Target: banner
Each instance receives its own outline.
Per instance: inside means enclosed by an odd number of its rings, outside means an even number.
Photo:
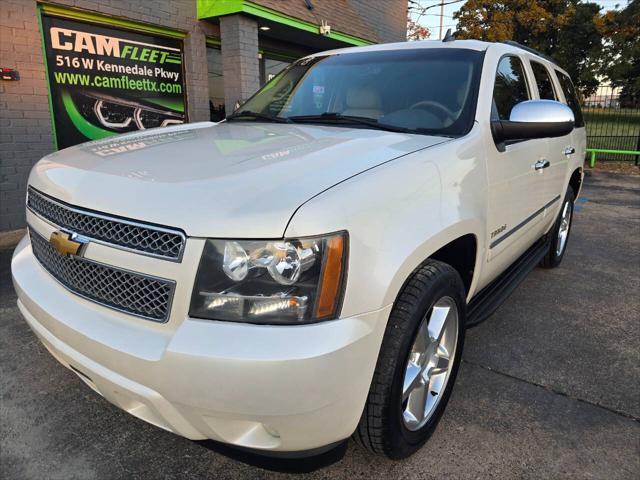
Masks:
[[[87,141],[103,138],[120,133],[184,123],[186,107],[183,65],[182,41],[173,39],[131,32],[43,15],[42,24],[53,118],[58,148],[63,148]]]

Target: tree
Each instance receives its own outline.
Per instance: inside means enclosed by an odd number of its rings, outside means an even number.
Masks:
[[[622,11],[609,11],[605,17],[605,27],[607,39],[604,49],[608,60],[604,70],[613,86],[622,87],[620,99],[622,106],[640,106],[640,0],[631,0]]]
[[[410,41],[424,40],[430,36],[430,30],[409,18],[407,22],[407,40]]]
[[[555,58],[570,75],[584,95],[593,94],[601,82],[603,61],[603,35],[604,25],[603,18],[600,12],[600,6],[594,3],[578,3],[572,13],[558,33],[558,42],[554,49],[550,49],[549,54]]]
[[[454,16],[458,21],[457,38],[471,38],[495,42],[512,40],[535,49],[553,58],[568,72],[583,95],[588,95],[596,90],[599,81],[597,77],[603,60],[603,48],[604,18],[598,5],[594,3],[584,3],[579,0],[503,0],[496,2],[484,0],[468,0]]]

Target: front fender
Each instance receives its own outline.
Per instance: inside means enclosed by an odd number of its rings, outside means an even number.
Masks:
[[[316,235],[344,229],[350,233],[349,261],[345,294],[341,316],[346,317],[380,309],[392,304],[411,272],[433,253],[448,243],[466,234],[473,234],[478,240],[478,252],[484,251],[486,198],[486,186],[484,161],[475,155],[483,151],[478,146],[476,135],[472,133],[465,138],[452,141],[414,153],[367,171],[333,187],[301,206],[290,221],[286,231],[287,237]],[[476,255],[476,273],[480,270],[481,255]],[[477,283],[474,275],[472,290]]]

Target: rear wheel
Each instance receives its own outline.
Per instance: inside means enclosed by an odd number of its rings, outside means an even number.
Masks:
[[[558,217],[550,234],[551,235],[549,249],[547,253],[541,262],[541,266],[545,268],[554,268],[560,265],[566,250],[571,229],[574,206],[574,194],[573,190],[570,186],[567,191]]]
[[[459,366],[464,339],[465,293],[463,283],[458,273],[450,266],[438,261],[428,261],[415,272],[399,296],[392,310],[387,326],[370,391],[360,423],[354,435],[356,442],[370,451],[397,459],[409,456],[421,447],[431,435],[443,413],[450,396]]]

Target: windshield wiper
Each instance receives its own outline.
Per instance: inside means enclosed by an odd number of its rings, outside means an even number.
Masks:
[[[382,123],[373,118],[347,115],[334,112],[325,112],[318,115],[303,115],[286,117],[293,122],[328,123],[334,124],[338,123],[363,125],[382,130],[405,133],[425,133],[420,129],[414,129],[388,124]]]
[[[231,115],[225,120],[229,121],[240,120],[244,118],[249,118],[278,123],[317,123],[355,125],[362,125],[382,130],[394,132],[405,133],[435,135],[451,137],[425,128],[409,128],[380,122],[376,119],[368,117],[345,115],[335,112],[326,112],[316,115],[302,115],[286,117],[281,117],[269,114],[247,110],[242,111]]]
[[[291,120],[286,117],[279,117],[274,115],[246,110],[242,111],[231,115],[226,118],[227,121],[232,120],[238,120],[244,118],[252,118],[257,120],[261,120],[278,123],[292,123]]]

